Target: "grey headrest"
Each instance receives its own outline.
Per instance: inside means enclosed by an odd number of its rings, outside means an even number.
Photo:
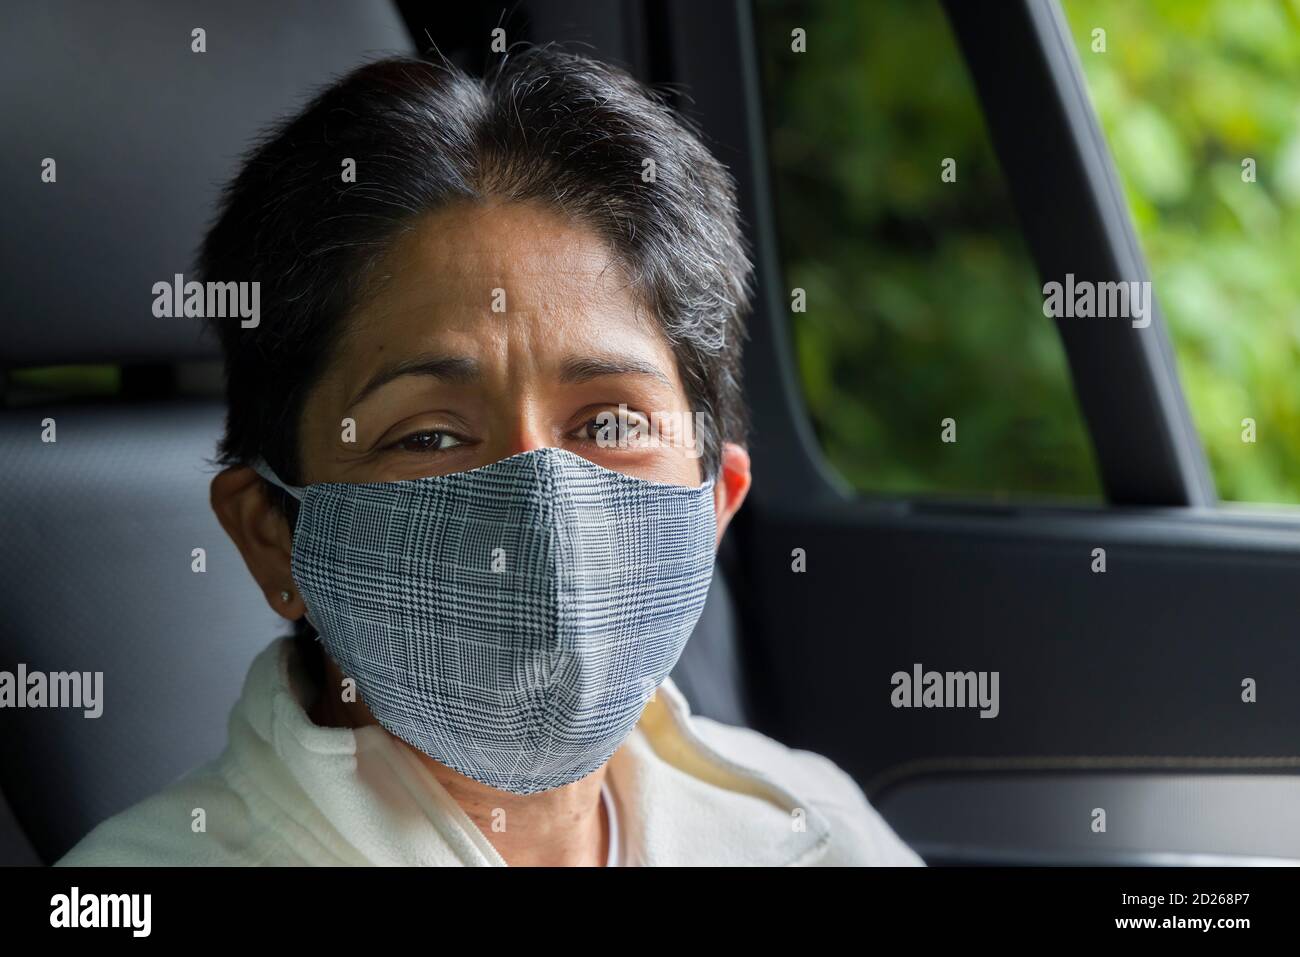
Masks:
[[[0,297],[6,321],[0,325],[0,367],[215,357],[216,340],[198,337],[198,319],[163,319],[153,316],[152,284],[189,274],[216,197],[260,128],[302,105],[310,92],[368,59],[413,50],[394,5],[383,0],[285,0],[227,0],[219,4],[177,0],[146,0],[123,5],[90,0],[10,5],[0,35],[0,116],[5,116],[5,147],[0,153],[5,214],[0,218]],[[192,52],[192,30],[204,29],[206,53]],[[55,182],[41,182],[44,159],[55,160]]]

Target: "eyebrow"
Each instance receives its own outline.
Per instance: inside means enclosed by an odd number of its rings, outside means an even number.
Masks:
[[[604,356],[571,356],[562,361],[560,368],[560,380],[569,383],[579,383],[606,376],[625,375],[637,375],[653,377],[671,388],[672,384],[668,376],[656,365],[629,357],[602,355]]]
[[[424,376],[455,384],[467,384],[481,379],[482,371],[479,362],[471,357],[424,354],[391,363],[377,371],[349,403],[348,408],[352,408],[380,388],[396,379],[408,376]],[[633,358],[619,356],[597,355],[593,356],[570,356],[562,361],[560,367],[560,380],[567,383],[580,383],[607,376],[624,375],[650,376],[671,388],[672,384],[668,376],[654,364]]]
[[[475,381],[481,377],[481,368],[477,360],[469,357],[425,354],[394,362],[378,370],[352,400],[348,408],[355,406],[382,386],[398,378],[417,375],[435,378],[445,382],[463,384]]]

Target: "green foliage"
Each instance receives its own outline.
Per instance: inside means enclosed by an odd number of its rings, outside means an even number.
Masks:
[[[1300,258],[1300,98],[1300,5],[1271,0],[1066,0],[1064,6],[1097,113],[1110,145],[1173,340],[1184,390],[1223,499],[1278,503],[1300,503]],[[1257,443],[1242,443],[1242,419],[1257,422]],[[1106,52],[1093,52],[1092,31],[1106,30]],[[1253,158],[1257,182],[1244,182],[1242,162]]]
[[[799,4],[766,0],[759,5],[771,161],[787,286],[807,290],[807,312],[792,314],[794,340],[811,417],[830,461],[857,487],[869,492],[1025,497],[1038,496],[1097,498],[1100,494],[1091,450],[1074,398],[1062,348],[1052,323],[1042,315],[1041,287],[1020,235],[969,78],[938,4],[911,2]],[[797,26],[807,30],[808,53],[791,53],[790,33]],[[957,422],[957,443],[940,442],[941,420],[950,417]],[[957,182],[942,182],[941,163],[948,156],[956,160]]]
[[[758,5],[773,176],[787,285],[807,289],[808,311],[791,319],[809,410],[828,457],[856,487],[869,492],[1099,497],[1098,478],[1058,337],[1042,313],[1041,287],[1019,233],[973,90],[938,4],[927,0],[827,0],[815,4],[761,0]],[[1291,381],[1299,360],[1300,226],[1291,214],[1300,197],[1300,0],[1066,0],[1065,7],[1099,117],[1108,137],[1176,349],[1182,383],[1224,499],[1300,503],[1300,389]],[[939,443],[940,420],[951,415],[958,422],[958,444]],[[808,53],[791,53],[790,30],[807,31]],[[942,158],[957,159],[957,183],[940,181]],[[1241,442],[1242,418],[1258,422],[1258,443]],[[1242,183],[1242,159],[1257,163],[1258,183]],[[1090,50],[1095,27],[1107,30],[1105,54]]]

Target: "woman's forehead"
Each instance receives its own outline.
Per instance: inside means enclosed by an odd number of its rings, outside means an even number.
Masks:
[[[396,240],[379,268],[389,271],[390,284],[411,295],[431,291],[461,300],[489,302],[497,288],[524,298],[554,290],[573,296],[632,296],[614,251],[593,229],[537,202],[491,202],[458,203],[420,218]]]
[[[424,217],[398,239],[377,266],[372,292],[351,318],[331,375],[347,382],[367,376],[376,363],[400,363],[417,354],[467,357],[486,374],[495,366],[507,366],[516,375],[527,365],[540,374],[572,366],[575,357],[617,355],[657,368],[679,388],[671,346],[601,239],[593,231],[537,204],[461,204]]]
[[[408,334],[424,336],[434,331],[475,338],[493,331],[483,321],[513,320],[516,327],[531,319],[553,333],[632,335],[662,340],[662,335],[611,249],[594,231],[537,203],[461,203],[421,218],[398,238],[375,268],[371,290],[349,322],[351,346]]]

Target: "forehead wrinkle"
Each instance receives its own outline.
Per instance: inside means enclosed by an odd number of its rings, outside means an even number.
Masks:
[[[385,255],[376,261],[370,295],[357,307],[343,337],[352,342],[390,320],[399,322],[427,313],[430,320],[462,327],[469,311],[487,322],[494,288],[506,289],[506,314],[569,317],[599,316],[610,307],[633,326],[661,341],[668,341],[640,284],[627,268],[626,260],[594,230],[543,206],[506,203],[493,205],[456,204],[427,214],[407,225]],[[521,219],[524,225],[549,231],[539,242],[522,237],[517,227]],[[505,241],[493,241],[493,235],[505,232]]]

